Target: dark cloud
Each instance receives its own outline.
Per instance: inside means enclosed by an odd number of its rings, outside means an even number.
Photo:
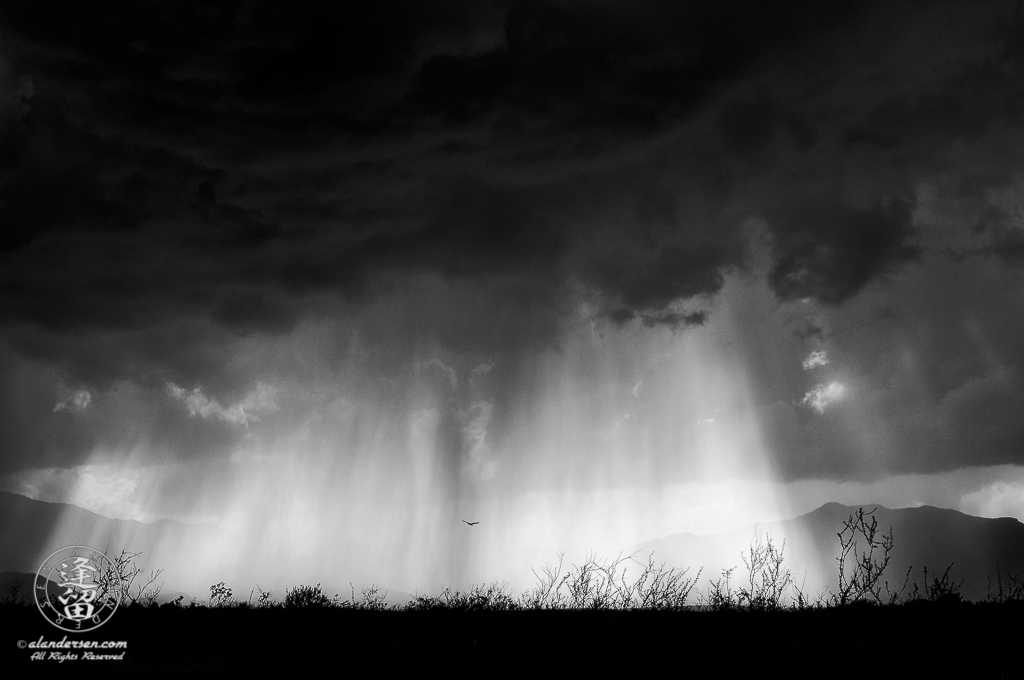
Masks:
[[[607,167],[546,184],[528,179],[539,168],[571,167],[678,124],[763,59],[795,49],[813,32],[840,31],[852,15],[824,11],[814,3],[749,10],[732,3],[704,7],[657,3],[638,9],[531,2],[506,5],[386,3],[360,7],[315,3],[287,10],[276,4],[240,3],[207,10],[185,5],[125,9],[124,13],[49,12],[44,4],[13,3],[1,15],[16,77],[30,79],[35,90],[17,133],[20,151],[2,188],[6,248],[18,251],[7,282],[36,291],[9,306],[8,314],[55,329],[60,323],[133,324],[161,314],[194,314],[184,297],[224,321],[225,301],[239,280],[252,287],[283,287],[299,295],[326,288],[355,298],[371,295],[372,279],[385,270],[425,270],[478,278],[524,268],[557,288],[576,275],[603,292],[609,304],[654,314],[677,299],[718,291],[723,269],[741,261],[737,232],[711,238],[700,233],[722,207],[711,205],[692,215],[672,197],[669,180],[659,197],[643,188],[643,177],[612,185],[643,166]],[[814,146],[814,125],[763,97],[727,104],[720,115],[726,150],[742,157],[765,150],[781,125],[801,149]],[[586,224],[597,206],[612,211],[654,198],[666,207],[618,225],[614,252],[590,251]],[[59,251],[76,234],[119,230],[140,235],[119,238],[116,257],[87,258],[73,270]],[[43,266],[80,279],[57,287],[82,292],[64,297],[62,315],[48,311],[46,285],[29,279]],[[730,171],[711,168],[722,195]],[[92,291],[101,260],[106,286]],[[149,270],[140,286],[138,267]]]
[[[769,274],[770,283],[779,297],[784,300],[812,297],[831,304],[838,304],[860,291],[866,284],[894,267],[917,258],[920,251],[909,242],[914,234],[912,222],[912,205],[898,199],[864,210],[833,204],[799,206],[788,213],[771,218],[775,238],[774,249],[776,261]]]
[[[643,321],[646,326],[651,327],[659,325],[664,325],[675,328],[698,325],[703,325],[707,319],[707,313],[702,311],[688,312],[666,312],[656,315],[647,315],[643,316]]]
[[[258,292],[250,291],[229,294],[214,312],[213,319],[243,334],[250,332],[285,333],[293,329],[297,321],[296,311],[287,305],[270,301],[266,296]]]
[[[779,126],[779,115],[773,102],[765,97],[745,102],[741,101],[731,102],[724,107],[720,115],[720,124],[725,150],[740,157],[755,156],[765,150],[771,142]],[[804,132],[801,140],[810,137],[810,133]]]
[[[262,374],[305,375],[321,364],[271,352],[240,368],[237,357],[260,343],[283,342],[328,319],[372,345],[376,371],[394,371],[425,345],[464,359],[463,374],[495,355],[515,360],[554,345],[581,298],[612,324],[683,328],[704,324],[728,277],[755,270],[762,258],[777,302],[807,299],[841,307],[872,290],[873,283],[917,265],[934,244],[918,198],[923,182],[955,184],[971,224],[958,226],[945,249],[1020,267],[1022,244],[1012,173],[1021,126],[1020,13],[1001,1],[967,11],[950,2],[923,11],[912,3],[676,3],[466,2],[148,4],[120,3],[102,10],[42,2],[5,2],[0,10],[0,317],[3,343],[26,362],[52,368],[47,385],[113,392],[134,384],[150,401],[166,403],[168,382],[226,405],[242,402]],[[227,422],[204,421],[211,451],[238,434]],[[99,430],[68,430],[80,452],[100,447]],[[310,350],[340,363],[351,347],[339,339]],[[45,425],[17,408],[4,425],[11,430]],[[805,340],[823,341],[821,326],[810,321],[800,330]],[[20,466],[42,445],[18,443]]]
[[[868,129],[862,126],[856,126],[848,131],[843,140],[844,145],[848,147],[855,147],[859,145],[867,147],[872,147],[882,150],[892,150],[898,148],[901,144],[899,140],[876,131]]]
[[[825,334],[824,328],[810,319],[803,319],[798,322],[797,327],[794,331],[794,334],[803,341],[813,338],[819,341],[824,340]]]

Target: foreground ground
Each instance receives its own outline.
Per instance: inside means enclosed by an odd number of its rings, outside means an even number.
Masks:
[[[201,677],[233,671],[328,671],[344,676],[366,672],[390,674],[438,670],[480,676],[508,673],[590,673],[701,672],[717,677],[801,677],[900,678],[955,677],[990,678],[1024,677],[1024,657],[1019,650],[1024,626],[1024,607],[1015,604],[964,604],[948,606],[927,602],[904,606],[876,607],[859,606],[802,611],[759,612],[655,611],[358,611],[339,609],[151,608],[125,607],[94,633],[66,634],[45,621],[34,606],[0,606],[0,673],[7,677],[46,677],[56,674],[149,677],[193,672]],[[129,643],[122,660],[31,660],[32,649],[20,649],[20,641],[36,641],[47,640],[123,640]]]

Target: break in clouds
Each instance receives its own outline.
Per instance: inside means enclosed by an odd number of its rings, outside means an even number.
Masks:
[[[572,365],[579,376],[600,368],[621,402],[580,415],[579,429],[656,427],[643,419],[644,399],[667,398],[645,357],[612,362],[607,354],[658,339],[712,338],[733,367],[743,367],[746,411],[781,479],[849,479],[1023,462],[1024,260],[1024,16],[1015,2],[913,4],[907,3],[575,3],[551,2],[223,3],[125,3],[116,10],[15,1],[0,7],[0,348],[0,471],[10,476],[95,462],[141,465],[172,460],[215,461],[311,447],[325,456],[372,456],[431,436],[459,474],[483,481],[513,472],[522,430],[537,422],[553,365]],[[656,439],[630,450],[664,468],[681,453]],[[687,422],[723,423],[710,408],[686,414]],[[397,415],[404,419],[393,441],[375,434]]]

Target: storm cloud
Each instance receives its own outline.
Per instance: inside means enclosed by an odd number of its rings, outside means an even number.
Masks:
[[[386,386],[431,356],[454,368],[457,386],[435,416],[451,448],[485,469],[485,444],[510,429],[539,355],[563,350],[565,329],[583,317],[606,331],[692,332],[715,319],[715,306],[731,281],[746,280],[771,312],[786,369],[757,363],[765,331],[750,314],[736,328],[751,358],[754,405],[785,476],[834,476],[1024,462],[1024,434],[1009,415],[1021,402],[1023,214],[1024,18],[1016,3],[756,3],[575,3],[547,2],[117,4],[106,9],[42,2],[5,2],[0,12],[0,319],[5,472],[82,464],[98,451],[147,451],[149,457],[223,457],[263,427],[301,428],[303,410],[333,403],[320,382],[346,368],[351,390],[428,412],[415,395],[398,397]],[[860,408],[892,429],[885,458],[871,459],[851,449],[852,432],[839,422],[845,409]],[[800,375],[808,351],[828,351],[827,375]],[[951,297],[927,286],[941,270],[964,287]],[[897,380],[888,381],[879,361],[906,367]],[[282,399],[270,401],[266,385],[281,385]],[[978,336],[995,349],[981,359]],[[488,383],[474,370],[494,364]]]

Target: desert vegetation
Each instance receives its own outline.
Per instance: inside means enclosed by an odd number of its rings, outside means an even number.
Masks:
[[[137,568],[138,553],[120,552],[108,577],[121,579],[121,609],[93,638],[131,641],[123,663],[103,670],[135,677],[154,670],[193,673],[276,670],[292,675],[297,667],[320,668],[325,657],[349,672],[389,673],[439,668],[461,675],[499,668],[526,674],[542,669],[571,673],[633,673],[649,664],[693,665],[693,658],[705,658],[726,676],[728,669],[755,668],[780,649],[794,650],[786,669],[788,677],[820,677],[824,668],[830,677],[862,678],[868,669],[881,677],[1013,677],[1018,664],[1012,656],[1024,592],[1024,579],[996,568],[987,593],[971,602],[962,595],[953,564],[938,572],[925,567],[892,574],[892,554],[899,537],[881,529],[869,509],[851,514],[836,531],[836,558],[831,586],[811,594],[794,581],[784,542],[767,533],[754,535],[733,566],[707,577],[703,571],[668,567],[648,555],[589,556],[575,564],[561,557],[534,571],[534,585],[515,593],[504,583],[478,584],[464,590],[446,589],[435,595],[420,594],[398,605],[379,587],[333,594],[318,584],[300,584],[278,593],[256,586],[238,593],[225,581],[212,584],[205,598],[160,596],[159,573]],[[35,611],[31,597],[18,599],[13,592],[0,595],[0,622],[14,639],[50,638],[57,631]],[[30,657],[9,645],[13,661],[31,666]],[[934,647],[937,639],[956,642]]]
[[[941,573],[922,566],[920,572],[890,573],[890,561],[896,540],[891,529],[883,533],[872,511],[861,508],[847,519],[837,533],[838,551],[834,587],[812,594],[796,585],[785,558],[785,542],[778,542],[769,534],[755,534],[747,550],[738,555],[741,564],[725,569],[700,587],[703,568],[693,572],[656,563],[653,556],[623,555],[608,559],[591,554],[579,564],[565,564],[564,556],[534,572],[536,584],[522,593],[513,593],[506,583],[477,584],[464,591],[445,589],[438,595],[417,594],[405,604],[388,603],[386,590],[374,586],[357,593],[354,586],[346,596],[326,593],[320,584],[294,586],[279,597],[257,585],[240,598],[223,582],[211,585],[208,599],[160,598],[159,571],[144,572],[135,563],[140,554],[124,551],[112,558],[112,573],[105,577],[122,581],[121,606],[233,609],[282,609],[376,611],[512,611],[557,610],[594,611],[609,610],[774,612],[864,606],[896,606],[923,603],[957,604],[967,602],[950,564]],[[1024,579],[1015,574],[1003,575],[997,564],[995,577],[989,579],[989,590],[980,598],[982,603],[1018,603],[1024,601]],[[6,604],[24,603],[13,589],[0,600]]]

